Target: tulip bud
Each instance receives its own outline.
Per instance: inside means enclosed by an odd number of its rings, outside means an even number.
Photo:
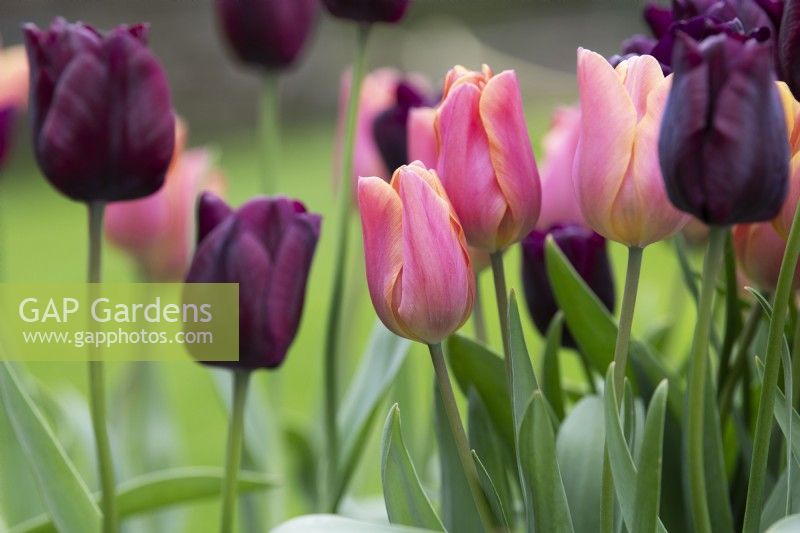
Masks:
[[[664,77],[658,61],[647,55],[627,59],[614,68],[600,55],[581,48],[578,52],[578,79],[581,107],[581,136],[576,150],[573,178],[581,210],[588,224],[593,230],[607,238],[629,246],[642,247],[670,236],[681,229],[688,219],[668,202],[658,164],[657,135],[670,80]]]
[[[215,0],[216,8],[221,28],[230,46],[241,62],[269,70],[281,69],[292,65],[299,55],[313,28],[318,8],[317,0]]]
[[[306,283],[319,235],[321,219],[318,215],[308,213],[301,202],[282,197],[261,197],[251,200],[233,212],[220,200],[208,192],[200,198],[198,210],[198,224],[200,239],[186,281],[188,283],[239,283],[239,362],[213,364],[242,369],[275,368],[282,363],[297,331],[304,303]]]
[[[487,65],[481,72],[470,71],[458,65],[448,73],[444,86],[443,100],[437,111],[436,124],[436,137],[439,141],[437,167],[444,187],[462,224],[469,244],[490,253],[502,250],[527,235],[535,226],[540,210],[540,187],[539,176],[526,125],[520,88],[515,71],[505,71],[495,76]]]
[[[578,224],[555,225],[547,231],[535,230],[521,241],[522,253],[522,278],[526,302],[533,321],[539,331],[544,334],[558,309],[546,269],[545,258],[545,245],[547,237],[551,236],[580,276],[597,296],[607,309],[613,310],[615,301],[614,283],[606,249],[606,241],[602,236]],[[569,329],[565,329],[562,339],[562,345],[572,348],[577,348]]]
[[[324,0],[324,3],[330,13],[336,17],[350,19],[358,22],[367,23],[381,22],[392,23],[398,22],[404,15],[410,3],[410,0]]]
[[[2,167],[7,157],[11,144],[13,130],[18,114],[26,107],[28,96],[28,66],[24,48],[20,46],[16,46],[5,49],[0,49],[0,167]]]
[[[678,209],[692,214],[708,224],[721,225],[769,220],[778,213],[786,195],[790,159],[785,116],[775,84],[770,46],[741,36],[720,34],[698,43],[679,33],[673,60],[674,80],[664,114],[659,141],[660,164],[670,200]]]
[[[430,99],[429,95],[431,91],[426,80],[418,75],[405,76],[395,69],[381,68],[369,73],[363,80],[358,112],[354,156],[354,181],[363,176],[379,176],[388,181],[394,169],[409,162],[406,130],[409,114],[412,108],[427,104]],[[351,78],[350,73],[344,72],[341,82],[339,114],[337,128],[337,160],[341,157],[341,148],[345,125],[347,103],[349,99]]]
[[[157,192],[145,198],[108,204],[105,214],[105,230],[109,241],[128,252],[136,261],[141,272],[148,280],[164,282],[181,280],[185,276],[190,258],[190,248],[194,233],[194,207],[201,190],[212,190],[219,194],[224,188],[224,179],[220,171],[214,168],[212,155],[208,150],[200,148],[184,151],[185,129],[180,121],[176,136],[176,150],[163,187]]]
[[[83,201],[119,201],[147,196],[161,188],[173,152],[175,121],[166,77],[160,64],[147,47],[147,27],[143,25],[120,26],[104,35],[83,23],[70,24],[57,18],[46,31],[31,24],[25,25],[25,37],[30,69],[32,124],[35,156],[46,178],[61,192],[73,199]]]
[[[741,271],[753,285],[762,290],[773,291],[776,287],[787,242],[778,234],[770,223],[755,223],[735,225],[732,232],[735,252]],[[795,280],[799,277],[796,273]]]
[[[475,298],[475,281],[463,231],[435,172],[427,169],[418,161],[396,170],[390,184],[378,177],[361,178],[357,187],[362,224],[368,287],[375,310],[388,329],[403,337],[430,344],[438,343],[458,329],[469,318]]]
[[[586,225],[575,191],[573,176],[573,166],[581,129],[581,114],[578,106],[558,108],[553,115],[550,129],[542,141],[544,156],[540,166],[542,197],[541,213],[535,228],[545,231],[557,224],[565,224],[572,223]]]
[[[785,82],[776,82],[780,94],[786,119],[787,131],[791,155],[789,184],[786,198],[777,217],[773,221],[776,230],[784,239],[788,239],[795,212],[800,196],[800,104],[792,94]]]

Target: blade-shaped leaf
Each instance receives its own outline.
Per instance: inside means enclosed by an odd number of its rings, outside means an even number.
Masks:
[[[633,531],[645,533],[655,533],[658,520],[660,497],[662,454],[667,388],[667,381],[663,381],[657,388],[651,400],[645,423],[643,439],[638,464],[637,480],[635,498],[634,526]]]
[[[343,439],[340,445],[340,469],[337,491],[341,493],[345,488],[352,475],[367,439],[371,423],[374,419],[380,404],[401,368],[410,348],[410,341],[399,337],[387,329],[380,321],[376,321],[372,334],[358,369],[342,402],[337,418],[338,435]]]
[[[515,292],[511,290],[508,307],[509,343],[509,354],[512,390],[512,410],[515,426],[518,432],[522,422],[523,416],[533,392],[538,389],[538,385],[523,334]],[[519,440],[519,433],[516,438]]]
[[[462,392],[467,395],[471,388],[475,390],[483,401],[491,416],[492,422],[509,450],[513,455],[515,435],[510,399],[506,382],[506,377],[504,360],[480,344],[458,334],[454,334],[447,339],[445,352],[447,356],[450,369]]]
[[[785,469],[779,479],[775,484],[763,508],[761,520],[761,531],[766,530],[769,525],[776,522],[786,515],[787,484],[788,480],[787,472]],[[791,496],[791,509],[800,509],[800,467],[795,459],[793,459],[792,485]]]
[[[605,441],[604,408],[602,398],[598,396],[586,396],[575,405],[560,426],[556,442],[558,463],[560,467],[565,490],[572,514],[573,525],[576,533],[596,533],[601,499],[603,460],[603,447],[601,443]]]
[[[445,531],[442,524],[423,489],[402,438],[399,407],[395,403],[390,410],[385,425],[382,442],[381,476],[386,507],[390,523],[432,529],[438,531]]]
[[[392,525],[379,524],[355,520],[335,515],[307,515],[292,519],[273,529],[271,533],[430,533],[431,530]]]
[[[524,411],[520,427],[518,446],[520,466],[526,497],[528,531],[556,533],[573,531],[569,507],[556,456],[556,446],[552,423],[545,399],[537,389],[532,395]]]
[[[784,518],[767,529],[765,533],[795,533],[800,530],[800,514],[796,514]]]
[[[709,511],[714,518],[715,531],[722,533],[732,533],[734,529],[733,513],[730,502],[728,480],[724,460],[724,451],[721,434],[719,413],[716,400],[716,392],[711,375],[707,371],[704,392],[704,416],[703,447],[707,497],[708,499]]]
[[[222,488],[223,469],[211,467],[194,467],[166,470],[141,476],[121,484],[118,489],[117,498],[119,517],[125,519],[153,512],[177,505],[218,497]],[[266,476],[252,472],[242,471],[239,476],[237,490],[242,493],[265,490],[275,486],[275,482]],[[40,516],[12,529],[12,533],[54,533],[58,531],[52,521],[46,516]],[[95,498],[98,502],[100,497],[98,493]]]
[[[508,519],[503,502],[499,493],[496,485],[486,468],[475,451],[473,449],[472,453],[473,461],[475,462],[481,487],[488,500],[494,516],[505,530],[511,531],[511,525]]]
[[[21,385],[10,363],[0,360],[0,397],[15,434],[25,451],[28,461],[37,483],[42,500],[49,515],[60,531],[67,533],[85,533],[98,532],[100,528],[100,512],[87,487],[68,458],[39,411]]]
[[[434,399],[435,430],[439,451],[440,473],[441,471],[440,502],[442,521],[448,531],[457,531],[481,533],[483,528],[480,517],[474,504],[468,483],[461,464],[455,442],[453,438],[438,388],[435,386]]]
[[[563,421],[565,413],[563,402],[563,393],[561,381],[561,375],[559,355],[559,350],[561,346],[564,315],[560,310],[553,318],[546,333],[546,341],[543,360],[543,370],[542,391],[559,419]]]

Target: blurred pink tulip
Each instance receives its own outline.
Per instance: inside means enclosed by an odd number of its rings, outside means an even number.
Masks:
[[[418,75],[405,75],[396,69],[388,68],[381,68],[368,73],[364,78],[359,106],[356,131],[353,167],[354,171],[353,179],[357,180],[360,176],[378,176],[388,181],[394,169],[388,169],[374,136],[374,125],[377,118],[383,113],[398,104],[398,85],[404,83],[421,94],[428,95],[431,91],[428,81]],[[350,93],[351,73],[349,69],[342,74],[337,129],[335,161],[338,170],[345,125],[346,109]]]
[[[29,75],[27,58],[24,46],[15,46],[0,50],[0,167],[5,162],[10,148],[13,129],[18,115],[27,105],[29,89]]]
[[[471,71],[457,65],[448,74],[445,81],[442,102],[437,111],[435,126],[438,142],[438,159],[436,167],[442,177],[442,182],[461,222],[470,245],[490,253],[502,250],[526,236],[535,226],[540,210],[540,187],[539,176],[526,125],[520,88],[515,71],[505,71],[495,76],[487,65],[480,71]]]
[[[435,127],[436,115],[437,113],[436,108],[428,107],[419,107],[411,110],[409,115],[407,131],[408,153],[410,161],[419,161],[428,168],[436,169],[438,161],[438,148]]]
[[[458,329],[470,316],[475,296],[475,280],[462,228],[435,172],[427,169],[419,162],[398,168],[389,184],[379,177],[360,178],[358,186],[358,198],[361,214],[368,286],[373,304],[379,317],[390,330],[403,337],[430,344],[439,342]]]
[[[750,283],[760,290],[773,291],[776,287],[786,244],[785,240],[778,234],[772,224],[768,222],[763,223],[743,224],[734,226],[732,234],[735,252],[741,271]],[[795,282],[799,279],[796,273]]]
[[[177,281],[183,279],[189,263],[194,239],[194,215],[196,199],[204,189],[220,194],[224,188],[224,180],[220,171],[214,168],[212,153],[202,148],[184,150],[186,132],[180,120],[176,129],[176,149],[163,187],[156,193],[138,200],[110,203],[106,211],[105,224],[107,237],[115,245],[125,250],[135,258],[143,275],[150,281]]]
[[[575,187],[581,209],[589,226],[605,237],[629,246],[642,247],[670,236],[681,229],[689,217],[675,209],[667,197],[660,169],[657,144],[661,119],[670,87],[671,77],[665,77],[657,60],[648,55],[633,57],[622,62],[615,68],[599,54],[580,48],[578,52],[578,81],[582,114],[580,139],[578,143],[573,171]]]
[[[542,231],[546,231],[556,224],[575,224],[586,225],[575,191],[572,174],[575,155],[580,135],[581,115],[579,106],[559,107],[554,113],[550,128],[542,141],[544,156],[540,166],[542,197],[541,211],[536,227]]]
[[[790,146],[791,160],[789,185],[787,195],[780,212],[773,222],[776,230],[785,240],[789,233],[800,195],[800,103],[793,96],[785,82],[777,82],[778,87],[786,116],[787,129]]]

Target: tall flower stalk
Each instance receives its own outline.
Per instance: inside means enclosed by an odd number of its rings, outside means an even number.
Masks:
[[[264,74],[259,113],[259,127],[261,143],[260,149],[261,155],[261,190],[263,194],[274,194],[277,190],[280,164],[279,160],[280,148],[280,75],[276,72],[268,71]]]
[[[371,24],[363,23],[358,26],[354,67],[353,65],[350,96],[348,102],[344,141],[343,145],[339,195],[337,207],[337,243],[335,251],[333,281],[326,328],[324,353],[325,437],[327,455],[326,466],[326,506],[330,512],[335,511],[341,496],[335,488],[338,475],[338,439],[336,423],[338,395],[337,368],[342,318],[343,298],[345,291],[345,266],[348,254],[352,197],[352,179],[355,135],[362,82],[366,71],[366,56]]]
[[[230,416],[226,451],[225,468],[222,489],[222,505],[220,527],[220,533],[231,533],[233,529],[237,498],[237,490],[238,474],[240,470],[244,431],[244,416],[246,400],[251,373],[249,370],[237,370],[232,373],[233,383],[232,411]]]

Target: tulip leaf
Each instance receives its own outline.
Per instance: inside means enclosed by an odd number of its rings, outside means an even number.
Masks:
[[[376,321],[372,334],[358,369],[342,402],[337,418],[338,435],[343,439],[339,446],[340,454],[340,469],[336,491],[340,494],[344,491],[357,465],[368,436],[370,428],[381,403],[402,367],[410,347],[410,341],[399,337],[387,329],[380,321]]]
[[[788,471],[784,470],[779,479],[775,484],[763,508],[761,520],[761,530],[763,531],[767,529],[769,525],[774,523],[786,515],[787,486],[789,478]],[[791,510],[800,509],[800,465],[793,458],[791,479],[792,483],[791,496]]]
[[[502,499],[492,478],[476,452],[472,450],[473,461],[475,462],[481,488],[486,496],[495,519],[504,530],[511,531],[511,526],[508,520]]]
[[[460,461],[456,444],[453,438],[437,385],[434,395],[435,432],[439,450],[438,454],[441,474],[440,497],[440,506],[442,521],[447,531],[457,531],[467,533],[481,533],[483,529],[481,519],[473,502],[471,492]]]
[[[473,388],[468,395],[468,426],[470,446],[481,460],[481,466],[485,471],[485,477],[481,473],[481,483],[487,495],[492,496],[487,486],[487,481],[491,481],[496,502],[489,498],[492,510],[499,523],[508,525],[508,517],[506,513],[514,508],[513,500],[506,469],[506,464],[513,464],[512,456],[502,443],[491,421],[490,415],[483,401]]]
[[[662,457],[666,400],[668,388],[666,381],[662,381],[652,397],[645,421],[643,437],[638,463],[633,522],[635,527],[631,531],[655,533],[658,520],[662,471]]]
[[[523,334],[515,292],[511,290],[508,307],[509,341],[509,355],[512,393],[511,395],[514,426],[517,431],[516,437],[519,441],[519,430],[528,403],[534,391],[538,389],[538,385]]]
[[[574,339],[592,367],[601,374],[605,373],[608,365],[612,362],[618,327],[613,317],[579,275],[552,239],[548,239],[545,248],[546,266],[556,300],[560,308],[564,313],[566,322]],[[635,339],[631,339],[629,377],[633,377],[640,395],[648,401],[657,384],[664,379],[668,379],[669,387],[668,405],[674,417],[681,421],[683,392],[679,386],[680,380],[655,356],[647,346]]]
[[[385,425],[382,442],[381,476],[385,503],[389,521],[394,524],[425,528],[441,531],[445,530],[422,487],[418,476],[402,438],[399,407],[396,403],[390,410]]]
[[[573,531],[570,511],[556,455],[556,446],[551,417],[544,397],[540,391],[535,390],[524,409],[519,430],[518,451],[519,464],[526,502],[526,514],[529,531],[544,531],[556,533]]]
[[[515,433],[504,363],[502,359],[482,345],[458,334],[454,334],[447,339],[445,351],[451,371],[462,392],[467,396],[472,388],[480,397],[490,414],[497,431],[512,456],[514,452]]]
[[[546,341],[543,360],[543,369],[542,392],[552,407],[559,420],[563,420],[565,415],[563,400],[563,391],[561,383],[561,373],[559,355],[559,350],[561,346],[564,316],[560,310],[553,318],[546,333]]]
[[[0,394],[1,402],[10,421],[17,439],[21,443],[36,481],[45,508],[60,532],[67,533],[84,533],[99,532],[101,514],[88,489],[64,451],[62,446],[55,438],[48,424],[23,387],[10,363],[6,361],[0,361]]]
[[[573,407],[560,426],[556,442],[557,455],[565,490],[572,514],[573,525],[576,533],[596,533],[599,514],[589,510],[599,510],[601,506],[601,498],[603,459],[603,446],[599,444],[605,441],[604,408],[601,396],[585,396]]]
[[[795,514],[784,518],[774,524],[767,529],[765,533],[796,533],[800,528],[800,514]]]
[[[613,374],[614,363],[609,366],[606,376],[604,402],[606,447],[613,477],[615,490],[625,524],[630,531],[634,531],[633,527],[636,501],[637,473],[633,458],[627,443],[617,407],[617,397],[614,389]],[[667,532],[660,520],[657,524],[657,532],[662,533]]]
[[[374,523],[356,520],[336,515],[328,515],[320,514],[302,516],[290,520],[273,529],[271,533],[431,533],[431,530],[400,526]]]
[[[117,501],[120,520],[154,512],[171,506],[219,497],[224,475],[223,469],[211,467],[194,467],[165,470],[144,475],[125,482],[120,485],[117,492]],[[245,493],[269,489],[275,485],[274,481],[261,474],[244,471],[239,474],[237,489],[240,493]],[[58,530],[53,522],[46,516],[42,515],[13,528],[11,533],[56,533]],[[97,494],[94,498],[99,501],[101,495]]]

